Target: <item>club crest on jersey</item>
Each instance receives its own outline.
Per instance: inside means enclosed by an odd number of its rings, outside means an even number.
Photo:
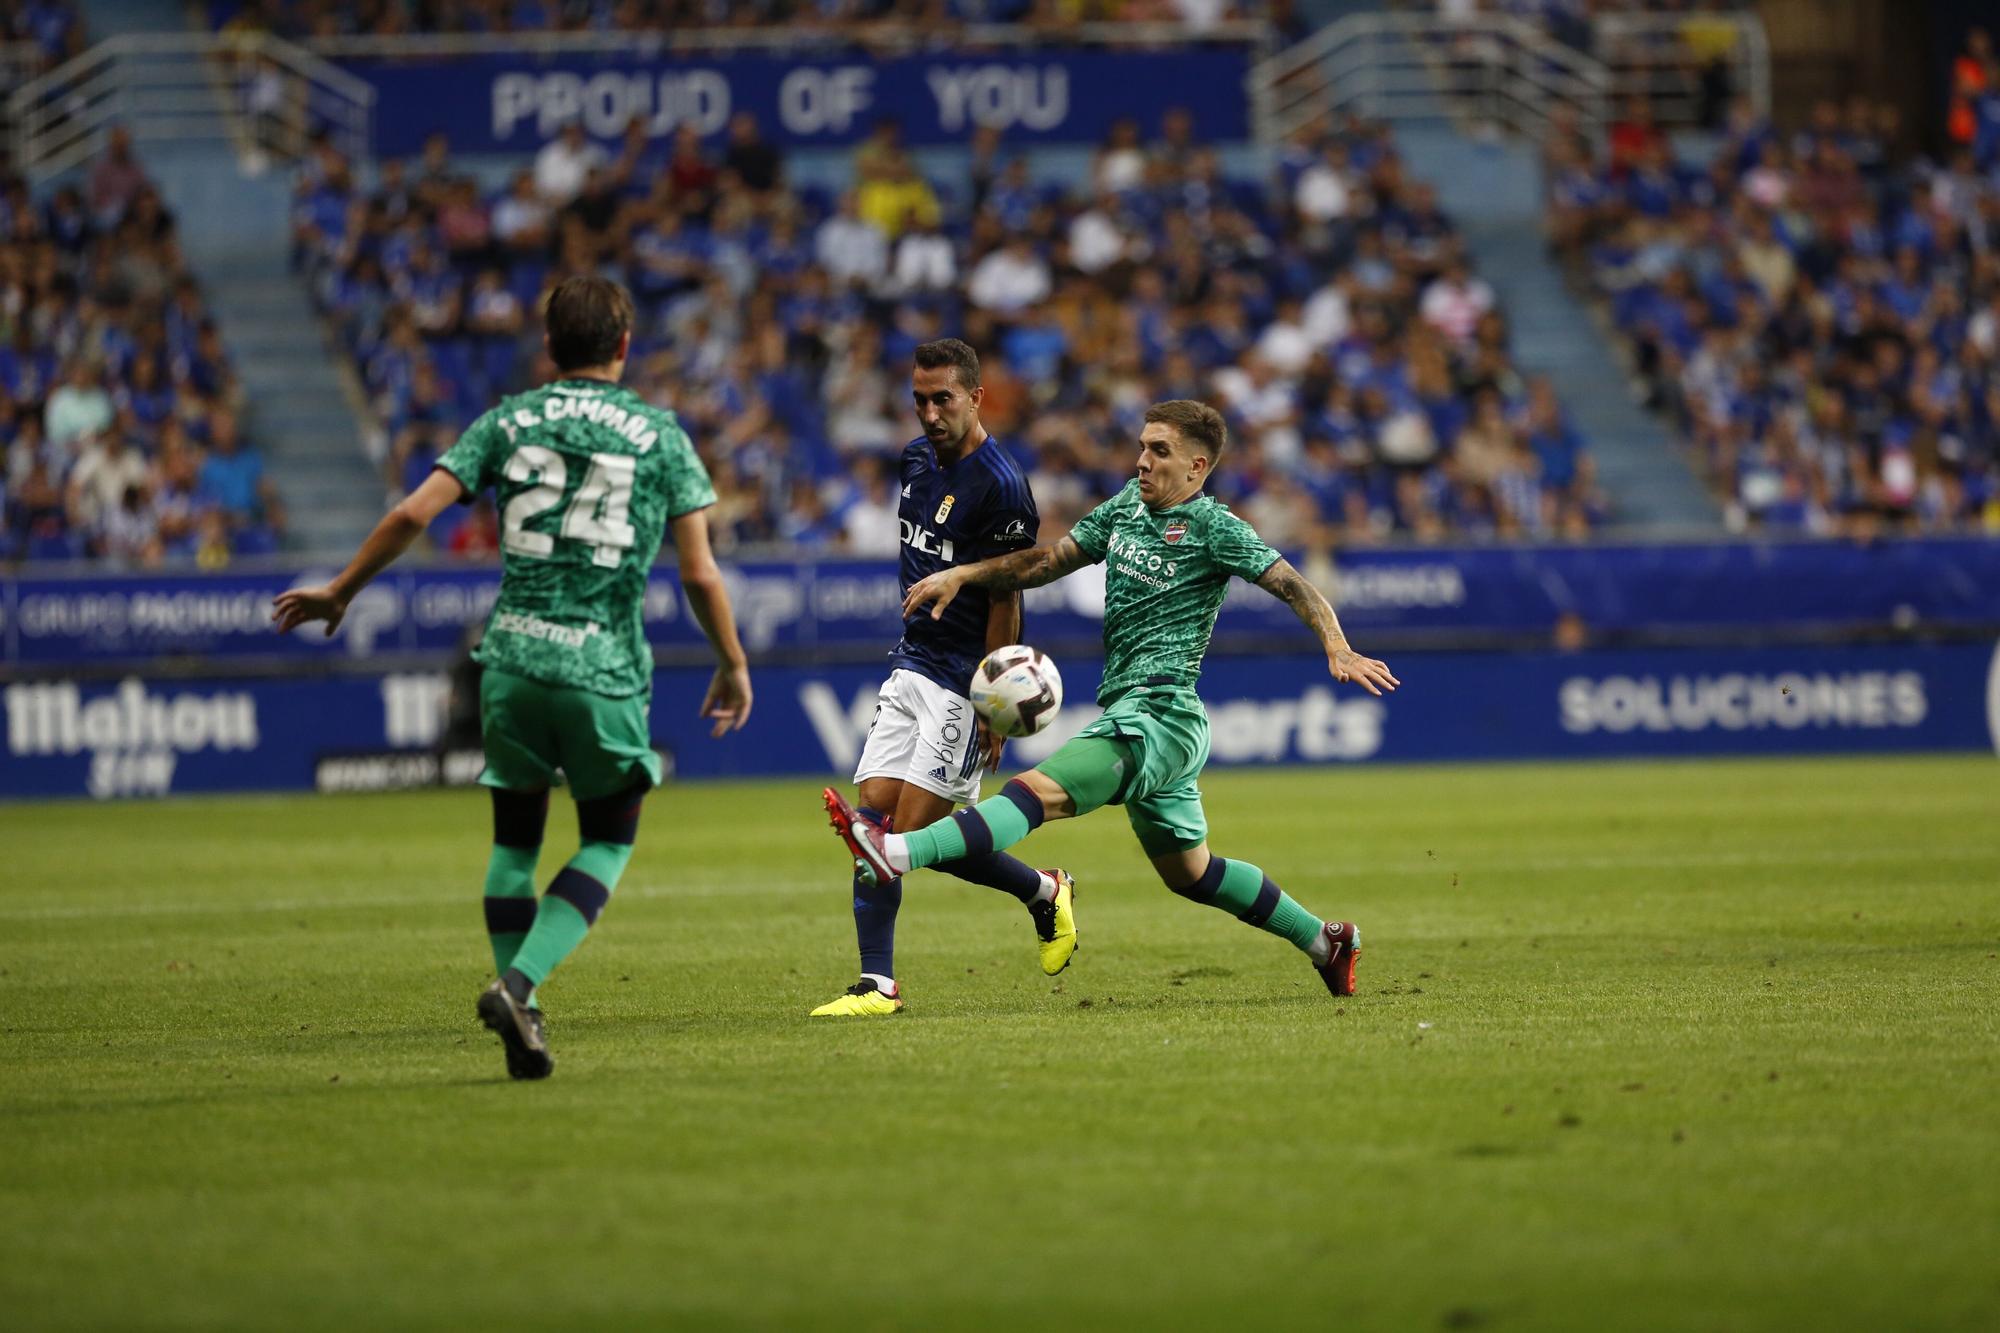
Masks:
[[[948,494],[940,504],[934,515],[934,523],[943,524],[946,520],[955,502],[955,495]]]
[[[1183,519],[1174,519],[1167,524],[1163,532],[1163,540],[1168,544],[1178,544],[1186,534],[1189,524]]]

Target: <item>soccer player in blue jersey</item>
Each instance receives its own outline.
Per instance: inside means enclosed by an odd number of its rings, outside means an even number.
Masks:
[[[966,693],[979,660],[994,648],[1020,641],[1020,594],[967,590],[935,619],[924,609],[907,615],[854,778],[859,788],[860,808],[890,828],[915,831],[978,799],[982,771],[998,763],[1001,744],[978,723]],[[930,574],[1031,548],[1040,522],[1025,476],[978,419],[983,394],[977,352],[963,341],[943,338],[915,348],[912,393],[923,436],[908,443],[900,462],[900,582],[905,593]],[[1037,870],[1001,852],[952,859],[935,868],[1011,894],[1026,904],[1038,937],[1041,965],[1049,976],[1062,972],[1076,949],[1072,878],[1061,869]],[[861,960],[861,979],[842,995],[812,1011],[813,1016],[882,1016],[902,1009],[893,963],[894,929],[902,895],[900,878],[868,879],[857,873],[853,881],[853,908]]]

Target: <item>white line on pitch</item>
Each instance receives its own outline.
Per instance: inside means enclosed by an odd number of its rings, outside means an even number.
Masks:
[[[1341,873],[1348,878],[1419,878],[1448,874],[1488,876],[1606,870],[1635,871],[1753,866],[1846,865],[1910,859],[1935,862],[2000,861],[1992,850],[1870,849],[1858,851],[1770,852],[1720,852],[1657,856],[1556,857],[1495,861],[1459,860],[1447,855],[1415,865],[1406,862],[1344,865]],[[245,913],[278,914],[353,910],[403,906],[437,907],[448,901],[477,905],[477,893],[446,898],[411,895],[298,899],[219,903],[190,901],[56,906],[0,909],[0,921],[47,921],[76,919]],[[841,885],[838,875],[811,881],[756,879],[714,883],[632,884],[616,891],[619,898],[664,899],[752,894],[831,892]],[[476,885],[476,877],[467,875],[466,883]]]

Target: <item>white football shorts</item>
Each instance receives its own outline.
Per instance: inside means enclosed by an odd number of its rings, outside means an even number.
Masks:
[[[975,716],[969,700],[912,671],[898,667],[880,689],[876,711],[853,779],[857,783],[876,777],[896,778],[963,805],[977,802],[982,774]]]

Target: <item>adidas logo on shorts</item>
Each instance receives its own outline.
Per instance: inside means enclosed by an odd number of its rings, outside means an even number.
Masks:
[[[943,766],[939,766],[930,772],[929,776],[935,780],[940,781],[948,781],[948,776],[947,769]]]

